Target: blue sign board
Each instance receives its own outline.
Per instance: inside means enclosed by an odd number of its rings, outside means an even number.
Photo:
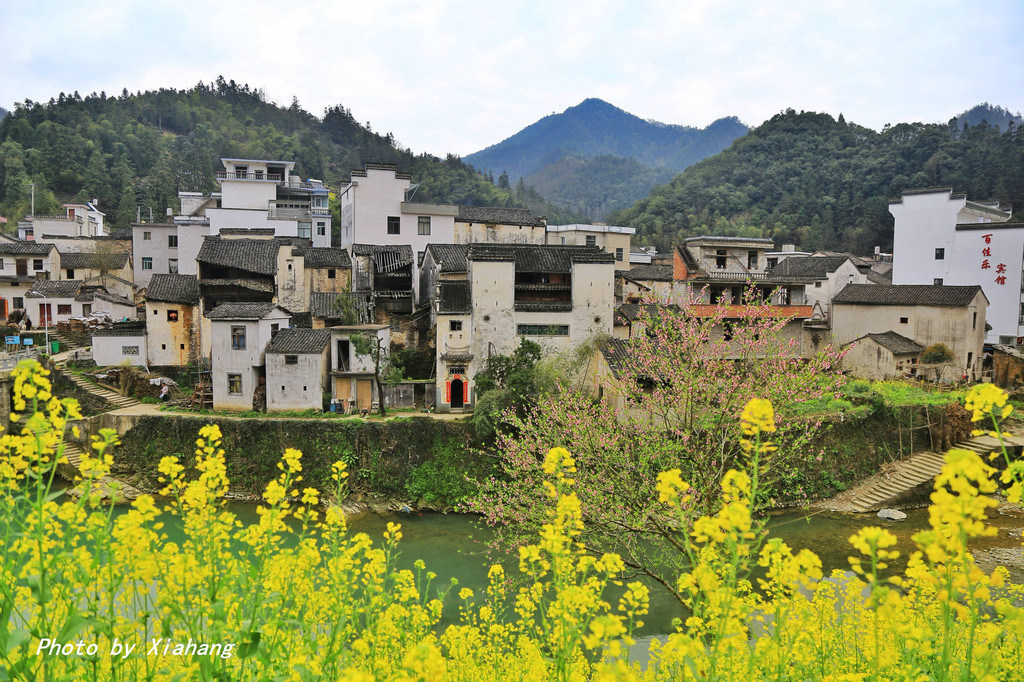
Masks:
[[[34,345],[34,339],[30,337],[25,337],[23,341],[23,345],[30,346],[30,345]]]
[[[6,336],[5,339],[6,344],[11,345],[20,345],[20,336]]]

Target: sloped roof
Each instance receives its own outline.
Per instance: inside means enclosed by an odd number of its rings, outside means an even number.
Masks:
[[[266,348],[266,353],[321,353],[329,342],[331,337],[331,329],[319,329],[287,328],[279,331]]]
[[[822,257],[808,256],[792,256],[784,259],[769,271],[772,278],[783,277],[807,277],[819,280],[827,279],[829,273],[833,273],[850,259],[845,256],[826,256]]]
[[[243,320],[258,320],[263,318],[276,308],[286,311],[275,303],[269,302],[231,302],[222,304],[207,312],[206,316],[210,319]]]
[[[304,259],[305,268],[350,268],[352,264],[350,255],[347,250],[339,248],[317,247],[313,247],[299,250]]]
[[[870,333],[858,338],[854,342],[864,339],[869,338],[896,355],[916,354],[924,350],[924,346],[909,338],[890,330],[882,333]]]
[[[613,374],[617,377],[621,376],[629,367],[631,349],[629,340],[614,338],[609,338],[602,347],[601,351]]]
[[[665,312],[679,313],[680,307],[674,304],[669,305],[647,304],[626,303],[620,305],[615,308],[615,314],[617,319],[621,319],[622,323],[629,322],[639,319],[643,315],[650,317],[661,314]]]
[[[37,280],[32,288],[27,292],[26,296],[45,296],[51,298],[73,298],[77,295],[83,284],[83,280]]]
[[[440,281],[439,285],[438,300],[438,314],[470,314],[472,304],[470,284],[468,281]]]
[[[623,272],[623,277],[628,280],[637,282],[652,281],[673,281],[673,275],[674,269],[672,265],[653,265],[646,264],[636,266],[629,270]]]
[[[434,261],[437,265],[440,272],[466,272],[468,269],[468,263],[467,259],[469,248],[469,244],[428,244],[424,252],[430,252]]]
[[[60,253],[60,268],[65,269],[87,269],[114,270],[124,268],[128,261],[128,252],[118,253]]]
[[[276,275],[277,259],[280,243],[277,239],[253,239],[235,238],[223,239],[218,236],[206,236],[196,259],[199,262],[244,270],[264,275]]]
[[[187,304],[193,305],[199,303],[200,293],[198,281],[196,275],[168,274],[154,274],[146,290],[146,300]]]
[[[916,305],[956,307],[969,305],[982,289],[979,285],[961,286],[939,285],[896,285],[874,284],[847,284],[833,299],[833,304],[905,305]]]
[[[75,297],[75,301],[84,302],[99,300],[132,308],[136,307],[135,303],[127,298],[110,293],[102,289],[96,289],[85,288]]]
[[[377,272],[393,272],[406,266],[414,264],[414,255],[411,245],[386,245],[352,244],[352,256],[372,256]]]
[[[460,206],[455,222],[531,226],[542,226],[546,224],[530,210],[521,208]]]
[[[603,251],[596,246],[526,245],[504,244],[472,244],[469,249],[468,261],[514,261],[516,272],[534,272],[541,273],[550,272],[569,273],[573,263],[614,263],[614,255]]]
[[[47,255],[55,246],[51,243],[47,243],[31,241],[26,241],[22,242],[0,242],[0,255]]]

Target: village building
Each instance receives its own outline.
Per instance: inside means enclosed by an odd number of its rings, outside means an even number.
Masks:
[[[290,313],[278,305],[268,302],[238,302],[222,304],[206,313],[211,329],[211,372],[214,408],[219,410],[242,411],[256,409],[263,406],[261,395],[265,389],[265,350],[272,339],[280,330],[290,328]]]
[[[318,179],[303,180],[293,174],[295,162],[287,161],[221,158],[224,168],[216,174],[221,188],[219,205],[204,207],[204,215],[209,221],[211,235],[221,234],[225,228],[262,228],[272,230],[275,236],[300,238],[310,240],[314,246],[331,247],[332,226],[328,202],[330,188]]]
[[[993,344],[991,361],[992,365],[992,383],[1010,392],[1018,390],[1024,382],[1024,352],[1013,346],[998,344]]]
[[[900,198],[889,202],[889,211],[894,217],[894,238],[892,282],[898,285],[930,285],[981,286],[989,303],[988,322],[992,328],[987,335],[987,342],[1014,345],[1024,345],[1024,304],[1020,298],[1023,286],[1021,255],[1024,251],[1024,222],[1010,222],[1012,214],[994,203],[969,201],[965,194],[953,192],[951,188],[904,191]]]
[[[57,279],[60,254],[52,244],[46,244],[30,242],[13,242],[1,241],[0,246],[0,314],[5,320],[12,310],[21,309],[28,311],[31,319],[35,320],[36,310],[30,310],[26,306],[25,295],[38,279]]]
[[[328,373],[330,369],[330,344],[332,331],[328,329],[289,328],[280,330],[266,348],[266,408],[268,413],[290,410],[323,410],[325,394],[328,390]]]
[[[429,304],[437,295],[437,286],[444,281],[467,281],[468,275],[468,244],[429,244],[426,249],[424,256],[419,268],[418,300],[420,304]]]
[[[819,319],[827,319],[831,313],[831,299],[849,283],[866,284],[871,283],[867,274],[858,269],[849,256],[789,256],[769,271],[771,280],[787,284],[792,287],[794,283],[799,283],[804,292],[803,303],[812,307],[812,316]]]
[[[304,259],[305,285],[305,290],[309,292],[322,292],[339,293],[351,289],[352,273],[352,263],[350,255],[345,249],[335,248],[314,247],[299,250]]]
[[[616,269],[629,269],[631,265],[631,240],[636,230],[631,227],[609,225],[602,223],[589,224],[546,225],[546,243],[553,245],[574,245],[599,246],[602,250],[615,256]]]
[[[106,312],[113,320],[132,319],[136,317],[137,311],[135,303],[125,298],[111,294],[101,287],[86,286],[82,280],[37,280],[26,294],[26,298],[31,300],[26,309],[35,325],[42,327],[50,326],[74,317],[87,317],[95,313]]]
[[[867,335],[894,332],[926,348],[937,343],[945,344],[954,352],[958,369],[956,376],[945,376],[946,380],[959,380],[963,374],[973,381],[980,377],[988,301],[981,286],[849,284],[833,298],[831,331],[834,345],[843,346]]]
[[[681,311],[678,305],[672,304],[668,305],[652,304],[624,303],[615,307],[613,322],[613,338],[626,340],[646,335],[648,326],[647,322],[666,311],[678,315]]]
[[[147,367],[148,345],[148,336],[145,323],[141,321],[114,324],[111,328],[93,330],[91,339],[92,349],[92,357],[97,366],[117,366],[126,363],[136,366]]]
[[[198,280],[195,275],[159,274],[152,277],[146,291],[146,321],[149,343],[149,364],[156,366],[182,366],[192,363],[198,364],[200,349],[199,335],[201,331],[199,304],[200,300]]]
[[[867,334],[851,342],[842,361],[842,368],[860,378],[879,380],[887,380],[918,376],[920,356],[925,347],[913,340],[893,331]]]
[[[181,269],[182,261],[179,255],[179,227],[172,223],[145,223],[132,225],[132,258],[134,282],[141,288],[147,287],[151,278],[157,274],[184,274],[189,268]],[[192,269],[194,275],[194,256],[193,254]]]
[[[467,253],[468,275],[465,282],[455,280],[439,281],[434,313],[437,356],[436,406],[439,411],[471,407],[475,401],[473,377],[483,369],[487,358],[494,354],[511,354],[524,338],[535,341],[548,351],[565,350],[599,335],[610,335],[612,331],[614,256],[595,246],[547,246],[500,244],[471,244]]]
[[[61,235],[71,237],[95,237],[104,235],[104,222],[105,214],[98,209],[94,201],[84,203],[71,203],[63,204],[66,213],[54,215],[33,215],[18,223],[19,239],[23,241],[34,241],[38,235]]]
[[[672,297],[674,281],[672,265],[635,265],[631,270],[616,270],[616,301],[635,303],[650,299],[661,301],[667,301]]]
[[[458,244],[493,243],[542,245],[546,243],[546,220],[535,215],[530,210],[521,208],[460,206],[455,221],[454,242]]]
[[[129,252],[80,252],[60,253],[59,261],[60,267],[58,279],[79,279],[86,281],[109,274],[116,279],[110,281],[121,284],[131,283],[133,276]]]
[[[348,248],[355,244],[369,244],[399,246],[408,245],[417,255],[422,253],[430,243],[451,243],[455,241],[455,220],[461,208],[456,205],[418,202],[413,201],[418,185],[412,185],[410,173],[399,172],[396,165],[385,163],[367,163],[362,170],[353,170],[350,175],[350,182],[338,190],[341,217],[340,246]]]
[[[408,245],[386,245],[352,244],[350,248],[352,261],[352,291],[369,305],[369,317],[383,323],[389,321],[392,315],[413,313],[414,287],[417,280],[413,275],[416,264],[412,247]]]
[[[334,411],[351,414],[360,413],[368,413],[376,409],[378,404],[378,386],[375,371],[375,362],[372,353],[358,354],[356,341],[352,338],[360,334],[368,346],[379,345],[386,353],[391,345],[390,330],[388,325],[372,324],[361,325],[336,326],[331,328],[331,353],[330,366],[331,398]]]

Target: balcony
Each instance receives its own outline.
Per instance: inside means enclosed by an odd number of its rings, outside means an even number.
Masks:
[[[697,279],[707,279],[719,281],[734,281],[739,282],[753,280],[760,281],[769,279],[767,272],[748,272],[736,271],[714,270],[707,270],[699,274]]]
[[[279,174],[270,174],[262,172],[222,171],[216,173],[218,180],[243,180],[266,181],[279,183],[283,183],[284,176]]]

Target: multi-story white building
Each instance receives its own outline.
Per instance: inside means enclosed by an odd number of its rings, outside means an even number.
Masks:
[[[890,202],[889,210],[894,220],[893,284],[910,284],[981,285],[988,302],[987,321],[991,327],[986,338],[987,343],[1024,344],[1024,278],[1021,271],[1024,258],[1024,223],[1010,221],[1012,213],[995,204],[968,201],[966,195],[955,193],[949,188],[902,192],[901,198]]]
[[[69,203],[63,205],[66,213],[55,215],[39,215],[31,216],[18,223],[19,238],[24,241],[33,241],[37,237],[45,234],[72,237],[89,237],[104,236],[104,222],[105,214],[100,211],[92,201],[82,204]]]
[[[205,216],[209,221],[211,234],[219,234],[223,228],[272,228],[275,236],[310,239],[314,246],[331,247],[331,218],[328,206],[329,187],[319,180],[311,178],[304,180],[293,175],[294,161],[281,161],[223,158],[224,170],[217,173],[221,188],[219,206],[205,208]]]
[[[253,409],[253,398],[261,378],[265,378],[265,355],[267,346],[279,330],[290,328],[290,313],[274,303],[241,302],[237,303],[225,303],[205,313],[211,323],[211,372],[213,388],[213,402],[215,409],[241,411]]]
[[[550,225],[546,227],[546,243],[556,245],[578,245],[599,246],[605,251],[614,255],[617,269],[623,270],[631,268],[631,238],[635,232],[635,228],[598,223],[590,225],[584,224]]]

